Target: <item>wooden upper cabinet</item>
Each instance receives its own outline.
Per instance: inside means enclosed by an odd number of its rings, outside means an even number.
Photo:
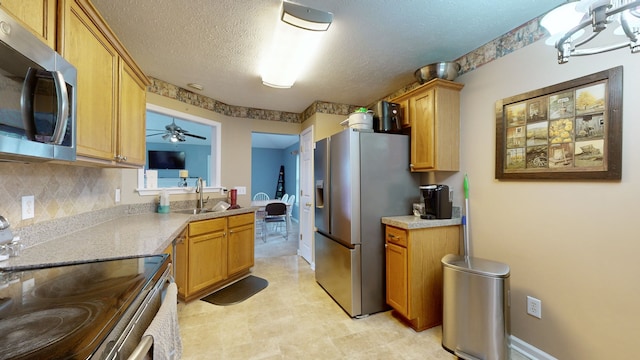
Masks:
[[[116,111],[116,81],[118,70],[118,55],[106,38],[79,5],[74,1],[67,1],[64,10],[64,23],[62,47],[62,56],[77,68],[78,75],[77,94],[77,152],[79,156],[84,156],[111,161],[114,157],[116,144],[114,128],[114,122]]]
[[[60,12],[58,50],[78,70],[77,121],[77,149],[78,161],[93,163],[106,166],[139,167],[145,164],[146,86],[150,83],[89,0],[60,0]]]
[[[118,129],[118,144],[116,157],[118,161],[129,164],[143,166],[145,162],[146,143],[145,139],[146,133],[146,86],[135,74],[130,66],[121,59],[120,64],[121,68],[120,73],[120,99]]]
[[[52,49],[56,49],[56,34],[57,0],[0,0],[0,7],[9,13],[16,19],[23,23],[24,26],[37,36]]]
[[[409,128],[412,126],[411,125],[408,108],[409,108],[409,99],[405,99],[398,102],[400,105],[402,114],[402,118],[401,127],[404,128]]]
[[[408,119],[408,124],[411,128],[411,170],[415,172],[422,171],[459,171],[459,159],[460,109],[459,93],[463,86],[462,84],[440,79],[434,79],[423,85],[391,101],[401,103],[404,119]]]

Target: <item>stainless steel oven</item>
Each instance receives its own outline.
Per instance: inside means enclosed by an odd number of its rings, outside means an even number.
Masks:
[[[59,266],[3,269],[0,273],[0,350],[0,359],[127,359],[141,340],[145,331],[151,323],[161,305],[163,293],[171,279],[171,266],[168,255],[154,255]]]

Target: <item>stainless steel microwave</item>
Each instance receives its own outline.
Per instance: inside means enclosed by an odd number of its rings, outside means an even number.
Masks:
[[[76,111],[77,71],[74,67],[0,8],[0,161],[17,161],[30,162],[55,160],[72,161],[76,160]]]

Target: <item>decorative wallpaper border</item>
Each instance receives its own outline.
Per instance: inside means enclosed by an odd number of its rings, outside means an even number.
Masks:
[[[526,46],[530,45],[548,35],[548,34],[539,24],[541,17],[538,17],[493,40],[456,60],[461,66],[460,75],[476,69],[492,61],[507,55]]]
[[[318,101],[314,102],[300,114],[230,105],[185,89],[156,78],[150,78],[152,82],[148,88],[149,92],[174,99],[185,103],[203,108],[221,114],[232,117],[286,122],[291,123],[301,123],[317,113],[341,115],[347,115],[364,105],[352,105]],[[546,32],[539,26],[539,16],[461,57],[455,60],[461,65],[460,75],[466,73],[533,43],[546,36]],[[421,85],[416,81],[378,100],[383,100],[397,97]]]

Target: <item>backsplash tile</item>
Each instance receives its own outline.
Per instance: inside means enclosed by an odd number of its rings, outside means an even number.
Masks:
[[[7,162],[0,164],[0,214],[9,220],[12,228],[18,228],[50,220],[107,208],[115,206],[115,201],[112,195],[116,188],[122,188],[120,170],[45,163],[36,163],[28,164]],[[35,199],[35,215],[33,219],[21,220],[22,196],[33,195]]]

